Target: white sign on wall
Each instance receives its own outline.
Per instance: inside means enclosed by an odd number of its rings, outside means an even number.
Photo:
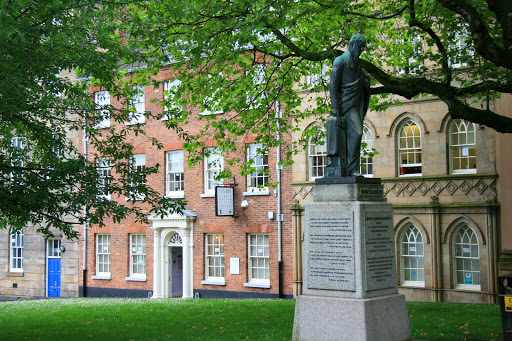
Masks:
[[[240,274],[239,267],[239,258],[230,258],[230,274],[238,275]]]
[[[215,202],[216,216],[234,216],[234,188],[230,187],[217,186],[215,189],[215,198],[216,198]]]

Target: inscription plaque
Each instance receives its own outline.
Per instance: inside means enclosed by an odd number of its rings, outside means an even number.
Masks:
[[[355,271],[354,255],[353,220],[352,212],[331,214],[333,213],[322,212],[322,217],[310,217],[309,222],[308,251],[308,280],[307,284],[308,288],[317,289],[355,291],[355,279],[354,275]]]
[[[366,291],[381,289],[396,287],[396,276],[394,266],[394,251],[393,228],[392,213],[383,211],[365,211],[365,232],[366,254]]]
[[[365,188],[360,188],[360,195],[362,196],[366,196],[379,197],[379,198],[383,196],[383,189],[381,188],[373,188],[369,189]]]

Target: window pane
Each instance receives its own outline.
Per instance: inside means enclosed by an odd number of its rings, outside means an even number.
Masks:
[[[248,153],[248,161],[251,162],[251,167],[255,167],[256,171],[248,175],[248,179],[247,183],[249,188],[261,187],[265,187],[268,182],[268,156],[265,150],[265,155],[257,154],[263,149],[263,145],[259,144],[250,144],[247,149]]]
[[[451,124],[450,145],[452,172],[475,172],[476,166],[476,133],[474,124],[463,120],[457,119]]]
[[[223,235],[219,234],[211,234],[205,236],[205,240],[206,264],[206,277],[224,277],[224,256],[223,239]]]
[[[457,277],[457,284],[464,285],[480,285],[479,245],[477,237],[473,230],[466,225],[463,225],[457,230],[455,239],[454,237],[455,262]]]
[[[408,282],[423,282],[424,274],[423,242],[420,231],[413,225],[406,228],[401,239],[401,261],[403,276],[402,281],[405,285]]]

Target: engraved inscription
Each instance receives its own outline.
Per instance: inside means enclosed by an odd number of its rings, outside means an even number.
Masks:
[[[382,197],[383,195],[383,189],[370,189],[360,188],[360,195],[363,196],[371,196]]]
[[[376,211],[367,211],[365,215],[366,262],[366,272],[367,270],[366,286],[368,291],[373,290],[396,287],[395,279],[396,277],[394,269],[394,244],[393,237],[392,216],[390,212]]]
[[[338,290],[355,291],[354,262],[353,216],[337,216],[310,217],[309,222],[309,233],[308,244],[309,248],[308,261],[308,288]]]

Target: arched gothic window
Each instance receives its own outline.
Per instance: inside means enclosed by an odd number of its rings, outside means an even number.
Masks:
[[[418,228],[411,224],[404,232],[401,239],[401,263],[402,285],[407,286],[424,286],[424,249],[423,238]]]
[[[18,230],[10,233],[10,240],[9,247],[10,251],[9,256],[10,254],[9,271],[12,272],[23,272],[23,254],[24,234],[22,230]]]
[[[309,139],[308,152],[308,162],[309,180],[313,180],[315,179],[324,177],[326,168],[327,156],[326,140],[324,137],[323,140],[324,144],[315,144],[313,136]]]
[[[362,156],[360,167],[360,172],[363,176],[368,177],[373,177],[373,158],[369,156],[364,156],[364,151],[371,152],[373,147],[372,132],[366,123],[363,127],[363,133],[361,142],[366,144],[365,148],[361,147],[361,158]]]
[[[476,132],[475,125],[476,124],[459,119],[452,122],[450,133],[450,155],[451,173],[476,173]]]
[[[414,120],[409,119],[404,122],[399,130],[398,139],[398,151],[400,175],[422,175],[422,160],[421,131],[419,126]]]
[[[454,245],[455,271],[455,279],[456,287],[458,288],[475,290],[480,288],[480,272],[479,249],[479,244],[477,236],[471,228],[467,225],[463,225],[455,232]]]

